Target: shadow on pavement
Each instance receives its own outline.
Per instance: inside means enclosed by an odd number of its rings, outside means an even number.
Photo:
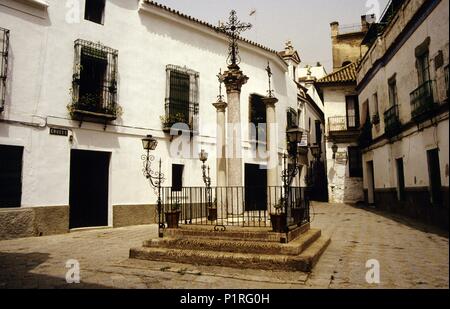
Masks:
[[[79,283],[81,284],[68,284],[63,276],[57,277],[41,274],[33,273],[32,270],[45,263],[51,255],[47,253],[39,253],[35,252],[31,253],[10,253],[0,252],[0,289],[47,289],[51,288],[62,289],[109,289],[109,287],[95,284]]]

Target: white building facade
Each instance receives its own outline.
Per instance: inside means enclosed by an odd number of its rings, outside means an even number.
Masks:
[[[0,48],[7,46],[7,53],[2,53],[5,83],[0,89],[4,95],[0,116],[0,151],[2,168],[0,211],[0,237],[46,235],[66,232],[72,228],[98,226],[114,227],[155,222],[156,197],[142,173],[142,138],[151,133],[160,143],[154,154],[157,160],[161,157],[166,186],[181,185],[185,187],[204,186],[198,153],[204,148],[210,155],[209,163],[214,186],[216,178],[216,109],[211,105],[216,101],[219,90],[218,77],[219,69],[225,70],[228,53],[228,38],[213,26],[150,1],[110,0],[99,6],[86,1],[72,1],[73,6],[66,6],[66,1],[52,0],[0,0],[0,26],[8,41],[2,40]],[[252,122],[252,98],[267,96],[268,84],[266,67],[269,60],[272,70],[272,88],[279,101],[276,105],[278,151],[280,158],[286,149],[287,110],[297,107],[297,85],[289,74],[286,62],[274,51],[252,42],[240,40],[241,69],[250,79],[242,88],[241,103],[243,165],[266,166],[267,160],[255,155],[252,134],[248,124]],[[189,125],[188,151],[174,156],[181,142],[163,129],[180,117]],[[98,206],[85,212],[75,209],[84,203]],[[96,199],[87,201],[81,198],[87,192]],[[179,100],[190,103],[181,107],[171,103]],[[91,102],[99,100],[103,103],[93,109]],[[96,82],[101,84],[101,88],[91,89]],[[243,178],[255,177],[244,173]]]
[[[401,213],[448,228],[449,145],[448,100],[449,87],[448,82],[449,54],[449,1],[441,1],[411,0],[409,1],[392,1],[381,21],[384,26],[373,24],[364,42],[371,47],[362,61],[357,73],[361,120],[365,128],[363,156],[365,193],[367,203]]]

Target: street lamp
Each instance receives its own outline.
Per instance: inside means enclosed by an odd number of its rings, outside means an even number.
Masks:
[[[312,146],[311,145],[310,149],[312,156],[317,160],[319,160],[321,153],[321,151],[320,146],[316,145]]]
[[[159,163],[159,168],[157,172],[153,171],[151,168],[151,163],[155,160],[154,156],[150,154],[150,151],[154,151],[158,144],[157,140],[151,135],[147,135],[142,141],[143,148],[146,153],[141,157],[143,161],[144,166],[143,171],[144,176],[148,179],[151,185],[154,189],[157,196],[158,226],[158,236],[163,239],[163,235],[162,231],[165,227],[164,223],[162,223],[162,212],[161,189],[161,185],[165,180],[164,176],[161,172],[161,168],[162,162],[160,158]]]
[[[336,158],[336,154],[338,150],[338,146],[335,142],[332,146],[333,158],[334,159]]]
[[[210,188],[211,184],[210,169],[209,165],[207,168],[206,163],[206,162],[208,159],[208,153],[204,150],[202,148],[200,155],[200,160],[203,164],[202,163],[203,180],[207,188]]]

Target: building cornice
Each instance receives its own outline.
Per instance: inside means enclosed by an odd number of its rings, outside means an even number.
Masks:
[[[428,0],[419,8],[411,19],[388,48],[381,58],[380,58],[373,63],[371,67],[357,85],[356,89],[359,94],[362,91],[381,69],[386,66],[414,33],[426,19],[442,0]],[[367,53],[366,53],[357,69],[357,74],[363,66],[365,61],[367,61],[370,54],[381,42],[376,42]]]
[[[139,8],[139,11],[154,14],[158,16],[181,24],[212,36],[221,40],[228,41],[228,38],[224,32],[220,29],[218,27],[211,24],[183,13],[151,0],[141,0]],[[263,45],[241,37],[238,38],[243,44],[241,46],[254,51],[265,57],[269,56],[274,61],[284,70],[287,70],[288,65],[282,57],[278,53],[278,52]]]

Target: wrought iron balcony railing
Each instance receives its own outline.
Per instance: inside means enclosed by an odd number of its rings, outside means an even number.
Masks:
[[[401,126],[400,120],[399,117],[399,109],[398,105],[395,105],[390,108],[384,113],[385,133],[386,135],[390,136],[394,136],[399,130]]]
[[[433,94],[432,81],[427,81],[419,87],[413,91],[410,95],[411,109],[411,114],[413,119],[424,115],[433,110],[435,106],[434,98]]]
[[[329,117],[328,121],[329,131],[330,132],[341,132],[351,130],[355,130],[359,128],[359,119],[355,116],[337,116],[335,117]]]

